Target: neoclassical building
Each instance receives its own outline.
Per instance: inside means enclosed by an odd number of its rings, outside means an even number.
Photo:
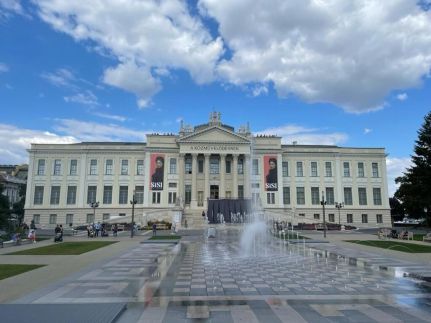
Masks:
[[[253,136],[248,126],[242,126],[237,131],[232,127],[221,122],[220,114],[213,112],[208,123],[192,127],[182,124],[178,134],[147,134],[147,142],[84,142],[76,144],[32,144],[29,153],[29,168],[26,201],[25,221],[30,222],[33,218],[39,226],[50,227],[59,224],[76,225],[106,220],[113,216],[126,216],[131,214],[131,199],[136,198],[135,214],[167,214],[174,209],[181,209],[186,217],[201,214],[215,200],[230,202],[248,200],[276,218],[291,222],[318,223],[323,221],[321,199],[326,202],[326,221],[336,223],[375,227],[390,225],[390,210],[388,197],[385,148],[356,148],[320,145],[282,144],[279,136]],[[98,202],[97,209],[90,206],[94,202]]]

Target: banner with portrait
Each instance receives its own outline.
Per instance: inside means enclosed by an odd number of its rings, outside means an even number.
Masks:
[[[150,190],[156,191],[160,191],[164,189],[164,177],[165,159],[165,155],[163,154],[151,154],[150,161],[150,172],[151,176],[150,185]]]
[[[265,180],[264,178],[265,187],[265,191],[278,191],[278,179],[277,160],[277,156],[265,155],[264,158],[264,172]]]

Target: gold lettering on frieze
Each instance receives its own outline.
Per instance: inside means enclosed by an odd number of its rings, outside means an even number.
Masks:
[[[239,151],[239,147],[235,146],[215,146],[199,145],[195,145],[197,146],[192,146],[191,145],[190,150],[197,151]]]

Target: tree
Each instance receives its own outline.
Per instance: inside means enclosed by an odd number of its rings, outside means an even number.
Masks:
[[[425,215],[429,225],[431,222],[431,111],[425,116],[425,120],[421,128],[418,132],[418,138],[415,142],[414,153],[412,157],[412,166],[408,168],[404,174],[396,179],[396,183],[401,184],[394,196],[400,200],[408,214],[413,215]]]
[[[397,199],[393,197],[391,198],[389,198],[389,202],[391,210],[391,216],[394,221],[399,221],[403,219],[405,215],[405,211],[403,206],[398,199]]]
[[[24,184],[19,186],[19,196],[21,196],[21,198],[18,202],[14,203],[12,208],[12,212],[16,217],[17,222],[17,226],[20,227],[23,221],[24,217],[25,198],[26,196],[26,185]]]
[[[10,207],[8,197],[2,194],[3,190],[4,189],[2,185],[0,185],[0,228],[4,228],[7,226],[10,215]]]

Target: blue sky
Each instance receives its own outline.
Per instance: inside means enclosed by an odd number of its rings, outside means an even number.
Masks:
[[[249,122],[253,132],[279,134],[285,143],[295,141],[306,144],[318,143],[360,147],[385,147],[388,154],[388,172],[390,182],[408,165],[417,131],[430,108],[431,82],[429,75],[431,63],[431,14],[410,0],[400,0],[388,2],[359,0],[348,4],[341,0],[325,1],[273,0],[271,7],[263,0],[246,0],[235,2],[224,0],[124,2],[121,6],[115,0],[71,3],[65,0],[50,1],[44,0],[30,1],[1,0],[0,8],[0,163],[26,163],[26,150],[31,142],[71,142],[95,140],[136,141],[144,140],[147,132],[178,132],[180,120],[193,125],[206,122],[210,111],[220,111],[224,122],[237,127]],[[396,189],[391,182],[389,191]]]

